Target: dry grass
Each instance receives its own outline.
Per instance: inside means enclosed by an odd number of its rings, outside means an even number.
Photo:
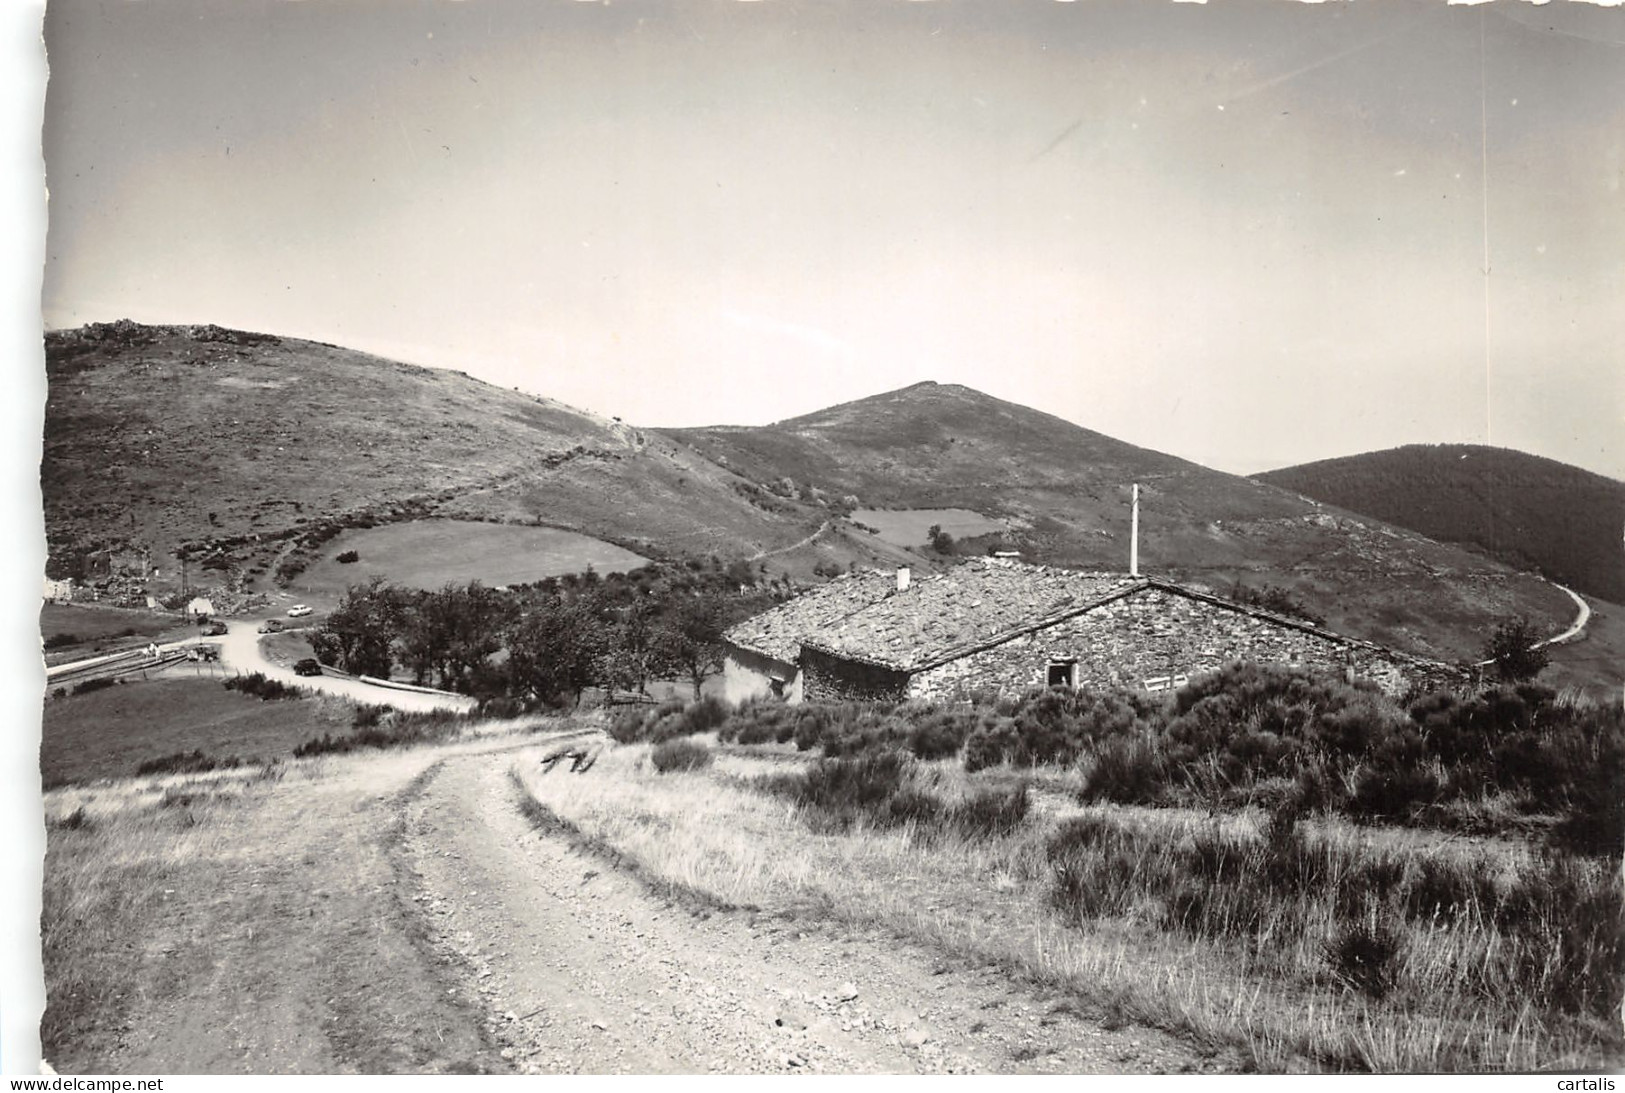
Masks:
[[[447,583],[462,584],[476,579],[489,586],[524,583],[594,568],[600,573],[629,571],[648,563],[645,558],[607,542],[554,528],[442,519],[426,519],[346,531],[322,547],[322,557],[291,582],[291,590],[316,597],[340,597],[349,585],[362,583],[375,574],[408,588],[437,589]],[[348,565],[335,561],[339,553],[357,549],[360,559]]]
[[[957,955],[991,963],[1070,992],[1107,1020],[1145,1022],[1218,1045],[1241,1046],[1264,1070],[1309,1067],[1388,1072],[1596,1067],[1621,1058],[1618,1032],[1582,1020],[1552,1021],[1515,998],[1492,1000],[1451,992],[1443,970],[1468,961],[1474,941],[1448,931],[1417,930],[1408,948],[1409,976],[1419,989],[1378,1000],[1323,975],[1328,934],[1310,931],[1272,946],[1225,944],[1166,930],[1148,905],[1118,915],[1070,924],[1052,906],[1053,876],[1046,845],[1055,828],[1055,805],[1041,796],[1033,818],[1016,834],[989,840],[938,834],[923,840],[910,826],[821,835],[804,822],[794,805],[751,789],[752,780],[784,765],[723,752],[708,772],[656,775],[644,744],[610,750],[587,777],[547,776],[527,764],[514,767],[521,790],[596,845],[614,849],[648,878],[708,894],[723,903],[883,929]],[[1105,808],[1090,811],[1175,836],[1182,829],[1207,830],[1212,822],[1200,816]],[[925,774],[946,797],[987,782],[943,764]],[[1233,816],[1224,829],[1249,832],[1253,819]],[[1334,841],[1363,838],[1350,828],[1331,831]],[[1430,981],[1447,991],[1428,1000]],[[1519,861],[1511,856],[1495,859],[1515,870]]]
[[[218,678],[133,681],[86,694],[46,700],[42,720],[41,765],[44,786],[52,787],[72,782],[132,776],[143,762],[198,749],[211,756],[266,760],[289,754],[300,742],[329,733],[348,731],[352,714],[351,704],[335,699],[305,699],[271,705],[255,697],[225,689]]]

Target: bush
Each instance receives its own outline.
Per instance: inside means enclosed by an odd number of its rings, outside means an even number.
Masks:
[[[200,749],[187,753],[178,753],[142,762],[134,772],[138,776],[173,773],[198,773],[241,766],[245,762],[235,757],[217,758],[206,755]]]
[[[86,680],[75,685],[72,690],[73,695],[80,695],[94,692],[112,687],[119,681],[112,677],[102,677]]]
[[[285,684],[277,680],[270,679],[260,672],[254,672],[247,675],[229,678],[223,681],[224,688],[256,696],[265,701],[302,698],[307,693],[301,688]]]
[[[1385,764],[1363,768],[1357,775],[1354,788],[1346,803],[1347,812],[1354,818],[1365,821],[1379,820],[1402,821],[1441,799],[1441,782],[1432,770],[1397,764]]]
[[[80,640],[76,635],[69,633],[58,633],[46,638],[43,643],[43,648],[48,651],[78,644]]]
[[[96,825],[82,803],[71,813],[63,817],[55,819],[48,819],[47,827],[54,830],[90,830]]]
[[[908,730],[906,739],[909,750],[919,759],[928,761],[948,758],[958,753],[969,735],[974,722],[974,712],[970,710],[931,710],[920,713],[912,719],[912,727]]]
[[[1382,998],[1394,986],[1401,950],[1399,936],[1385,924],[1358,923],[1345,926],[1328,948],[1328,961],[1334,973],[1355,988],[1375,998]]]
[[[816,829],[845,831],[862,818],[876,826],[892,826],[928,815],[934,817],[942,811],[941,803],[920,794],[906,784],[910,758],[895,750],[877,750],[852,758],[825,758],[801,773],[768,777],[757,781],[758,788],[790,799],[803,809],[807,819]]]
[[[967,838],[987,839],[1011,834],[1023,824],[1030,810],[1031,800],[1028,786],[1023,783],[1010,790],[986,790],[969,797],[949,810],[946,820],[949,826]]]
[[[667,699],[656,706],[631,707],[624,709],[615,716],[608,730],[612,738],[622,744],[646,741],[656,743],[719,729],[728,721],[730,709],[727,703],[713,696],[707,696],[699,701],[687,704],[680,698]]]
[[[355,550],[351,549],[340,553],[336,557],[336,561],[342,564],[350,564],[359,561],[359,553]]]
[[[792,739],[800,713],[798,709],[772,697],[756,697],[746,701],[736,708],[718,729],[719,740],[750,745],[769,743],[785,743]]]
[[[608,731],[612,739],[619,743],[628,744],[649,740],[654,726],[663,718],[680,713],[683,707],[682,699],[669,699],[655,706],[635,705],[623,707],[613,715]]]
[[[968,737],[964,749],[964,762],[966,771],[972,773],[1007,762],[1016,750],[1019,743],[1014,721],[1010,717],[988,714]]]
[[[501,695],[493,695],[480,699],[478,707],[479,714],[483,717],[495,719],[516,719],[530,711],[524,701],[516,697]]]
[[[442,741],[455,735],[467,721],[466,715],[445,711],[432,711],[413,713],[391,711],[375,716],[376,707],[362,707],[357,710],[355,723],[360,727],[348,735],[335,737],[328,733],[296,747],[292,754],[296,757],[329,754],[346,754],[362,748],[381,749]]]
[[[1165,779],[1165,772],[1155,748],[1145,736],[1119,736],[1109,739],[1100,746],[1080,797],[1085,803],[1104,800],[1124,804],[1154,804],[1159,799]]]
[[[703,744],[685,739],[672,739],[656,745],[651,752],[650,759],[656,771],[663,773],[678,771],[692,771],[705,768],[711,764],[713,759],[710,749]]]

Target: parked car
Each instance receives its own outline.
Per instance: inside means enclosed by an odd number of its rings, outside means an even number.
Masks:
[[[217,620],[212,620],[205,625],[202,632],[206,636],[220,636],[224,635],[229,631],[227,626],[224,622]]]
[[[303,676],[316,676],[322,674],[320,663],[316,659],[307,657],[296,662],[293,668],[296,675]]]
[[[312,615],[313,609],[301,603],[289,608],[287,612],[288,616],[297,618]]]
[[[276,619],[267,619],[258,629],[258,633],[275,633],[279,632],[283,629],[283,625],[281,621]]]

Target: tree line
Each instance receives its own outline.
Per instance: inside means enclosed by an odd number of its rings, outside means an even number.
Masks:
[[[593,571],[515,588],[493,588],[476,581],[427,591],[390,584],[380,577],[350,587],[336,609],[308,635],[315,657],[322,663],[353,674],[388,678],[398,670],[418,684],[468,694],[488,703],[501,700],[523,709],[576,704],[588,688],[645,694],[653,680],[682,680],[698,697],[706,679],[721,672],[725,655],[721,632],[734,623],[759,612],[792,593],[788,582],[768,583],[761,571],[741,562],[727,565],[713,559],[711,563],[661,564],[603,578]]]

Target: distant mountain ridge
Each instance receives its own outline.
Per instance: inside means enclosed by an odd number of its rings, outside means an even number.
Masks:
[[[952,560],[923,545],[889,544],[850,518],[857,508],[968,508],[998,521],[1004,530],[957,545],[965,554],[1014,547],[1029,561],[1116,572],[1129,568],[1130,487],[1141,485],[1141,571],[1225,593],[1269,588],[1295,599],[1340,632],[1443,660],[1471,659],[1498,620],[1520,612],[1553,634],[1572,617],[1572,604],[1555,588],[1483,556],[1372,520],[1329,510],[1293,492],[1121,442],[1047,414],[956,385],[918,384],[766,426],[663,430],[635,427],[450,371],[404,364],[313,341],[205,327],[149,326],[121,321],[48,334],[45,341],[49,385],[41,472],[52,576],[69,574],[109,549],[149,558],[167,580],[240,581],[264,591],[287,565],[321,551],[326,531],[431,516],[544,524],[608,539],[650,558],[750,560],[803,582],[856,566],[932,567]]]
[[[967,387],[924,382],[759,427],[723,426],[663,430],[703,456],[757,481],[851,497],[872,508],[966,508],[1003,520],[1007,533],[973,539],[970,549],[1011,546],[1033,560],[1111,571],[1128,567],[1131,486],[1141,485],[1140,559],[1143,571],[1228,592],[1235,584],[1282,587],[1338,630],[1443,659],[1471,657],[1498,617],[1524,610],[1555,624],[1570,611],[1563,594],[1489,559],[1367,519],[1331,512],[1296,493],[1122,442],[1035,409],[996,399]]]
[[[1536,570],[1578,591],[1625,604],[1625,483],[1558,461],[1510,449],[1473,445],[1450,444],[1409,446],[1304,464],[1256,475],[1256,479],[1444,541],[1471,544],[1512,565]]]

